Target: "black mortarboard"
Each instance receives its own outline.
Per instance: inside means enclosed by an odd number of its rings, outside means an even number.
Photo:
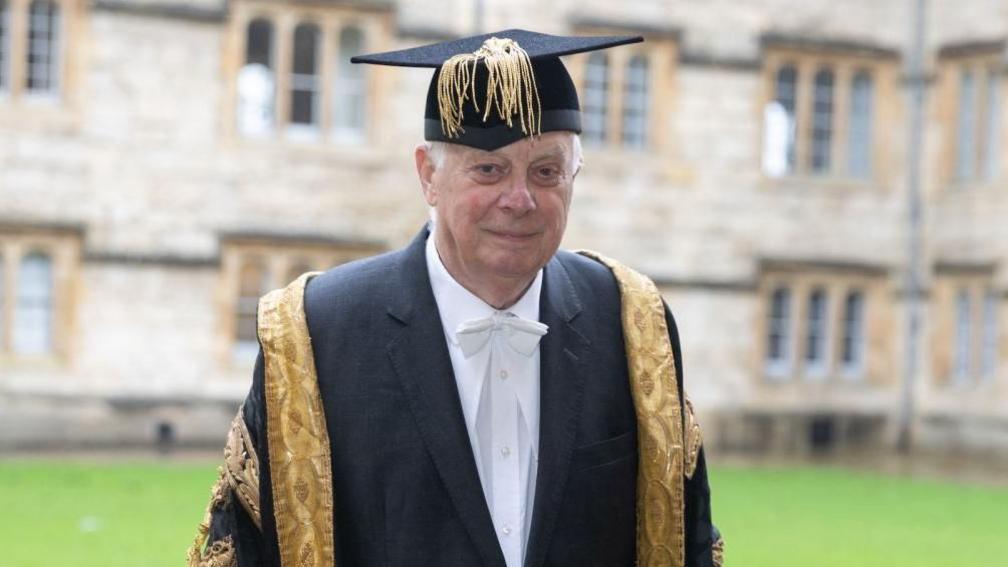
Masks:
[[[576,89],[570,76],[558,57],[642,41],[641,36],[556,36],[516,29],[464,38],[409,49],[352,57],[350,62],[397,66],[437,68],[428,89],[425,116],[425,140],[461,144],[485,150],[493,150],[525,137],[556,130],[581,131],[580,110]]]

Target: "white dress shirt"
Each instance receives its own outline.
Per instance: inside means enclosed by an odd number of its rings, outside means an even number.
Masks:
[[[428,236],[426,254],[428,273],[442,322],[461,402],[464,417],[482,486],[498,539],[508,567],[521,567],[531,525],[538,457],[540,353],[538,344],[530,355],[524,355],[509,347],[501,332],[494,332],[487,344],[467,358],[459,345],[456,332],[463,322],[509,313],[533,321],[539,321],[539,303],[542,281],[542,269],[522,297],[510,309],[498,311],[463,287],[447,272],[436,249],[433,236]]]

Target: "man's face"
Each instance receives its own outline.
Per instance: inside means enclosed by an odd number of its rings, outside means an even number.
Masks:
[[[442,260],[455,278],[468,287],[499,284],[507,281],[528,283],[557,250],[565,229],[575,174],[573,133],[549,131],[533,142],[527,138],[490,152],[449,143],[442,165],[424,170],[420,164],[426,153],[418,149],[417,160],[426,201],[437,211],[436,240]]]

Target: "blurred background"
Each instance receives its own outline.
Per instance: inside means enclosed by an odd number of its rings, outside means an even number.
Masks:
[[[713,473],[714,517],[727,536],[730,565],[993,565],[1008,494],[1008,119],[1008,3],[1003,0],[428,0],[0,0],[0,506],[11,511],[0,525],[15,543],[0,565],[176,565],[196,529],[228,426],[248,388],[256,349],[255,314],[258,297],[301,274],[403,246],[428,217],[412,165],[431,70],[352,66],[348,57],[513,27],[566,35],[642,34],[645,43],[564,59],[581,92],[585,152],[564,247],[597,249],[653,277],[673,309],[682,336],[686,387],[701,420]],[[74,559],[52,560],[35,547],[64,540]],[[61,503],[53,523],[22,521],[53,500]],[[834,556],[839,539],[859,544]]]

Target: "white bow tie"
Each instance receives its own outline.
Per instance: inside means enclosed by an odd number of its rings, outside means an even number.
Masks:
[[[526,356],[531,356],[541,337],[547,333],[548,326],[539,322],[527,320],[508,312],[506,313],[496,313],[490,317],[470,320],[460,324],[456,330],[456,337],[465,357],[468,358],[480,350],[488,342],[494,331],[501,331],[510,346],[516,351]]]

